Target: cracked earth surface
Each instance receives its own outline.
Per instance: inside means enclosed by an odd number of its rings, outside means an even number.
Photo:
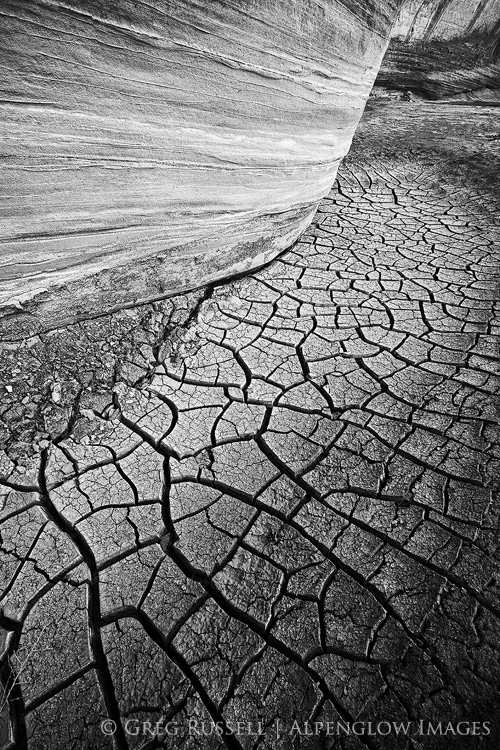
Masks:
[[[306,235],[274,263],[250,276],[212,289],[98,318],[3,347],[2,570],[2,684],[9,701],[2,730],[6,748],[158,748],[402,748],[497,747],[500,656],[498,351],[499,203],[486,167],[498,164],[499,138],[493,110],[428,105],[425,110],[395,105],[369,112],[351,153]],[[277,743],[275,723],[380,721],[492,722],[489,737],[284,735]],[[187,736],[188,720],[263,722],[261,736]],[[126,720],[171,721],[181,728],[177,737],[132,736],[124,730]],[[98,723],[108,717],[117,723],[115,738],[104,736]],[[471,147],[486,166],[481,177],[467,161]],[[452,159],[446,135],[461,145],[462,160]]]

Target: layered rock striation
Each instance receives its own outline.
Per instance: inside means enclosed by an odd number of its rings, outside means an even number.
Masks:
[[[394,28],[390,45],[377,81],[379,85],[392,89],[409,90],[417,92],[427,98],[500,102],[500,5],[498,0],[407,0],[400,9]]]
[[[341,157],[345,156],[381,62],[399,0],[250,1],[109,2],[93,0],[4,0],[0,13],[3,56],[1,119],[5,136],[2,198],[0,306],[4,335],[13,338],[118,307],[190,289],[263,263],[291,244],[311,222],[319,199],[331,189]]]

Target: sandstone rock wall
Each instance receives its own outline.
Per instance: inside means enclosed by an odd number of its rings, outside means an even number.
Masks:
[[[380,85],[394,89],[410,89],[432,99],[444,98],[493,102],[500,101],[500,0],[407,0],[401,7],[394,27],[390,45],[377,81]]]
[[[407,0],[401,8],[393,29],[393,38],[408,42],[431,41],[439,41],[472,37],[476,35],[491,35],[500,24],[500,6],[498,0]]]
[[[259,0],[154,0],[150,2],[77,0],[4,0],[0,12],[2,49],[1,126],[5,136],[0,238],[2,259],[0,298],[4,334],[11,337],[200,285],[262,263],[292,243],[310,222],[319,200],[331,188],[339,162],[348,149],[384,53],[399,0],[270,0],[264,3]]]

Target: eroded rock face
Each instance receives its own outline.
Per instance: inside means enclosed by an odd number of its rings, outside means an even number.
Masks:
[[[500,6],[497,0],[406,0],[399,12],[393,31],[391,43],[378,79],[380,85],[395,89],[410,89],[432,99],[446,98],[493,102],[500,101]]]
[[[331,188],[339,162],[346,153],[380,63],[399,0],[298,1],[206,2],[99,2],[95,0],[7,0],[2,3],[2,126],[7,138],[3,212],[5,219],[1,232],[3,275],[0,291],[3,319],[9,336],[34,331],[111,308],[188,289],[263,262],[291,244],[310,223],[319,200]]]
[[[441,41],[482,34],[488,35],[500,26],[498,0],[440,0],[406,0],[399,12],[393,31],[393,38],[412,42],[427,41]]]

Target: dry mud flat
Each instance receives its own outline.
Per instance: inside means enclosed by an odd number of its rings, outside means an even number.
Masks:
[[[2,481],[3,679],[15,741],[9,743],[4,710],[3,738],[7,748],[59,749],[152,748],[413,748],[498,748],[500,661],[498,339],[499,226],[498,175],[500,136],[495,108],[374,102],[367,112],[353,148],[330,195],[322,201],[313,225],[295,246],[262,271],[213,289],[148,305],[2,345]],[[219,721],[223,738],[210,728]],[[409,726],[397,734],[393,722]]]

